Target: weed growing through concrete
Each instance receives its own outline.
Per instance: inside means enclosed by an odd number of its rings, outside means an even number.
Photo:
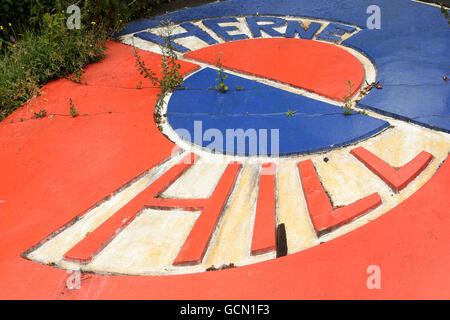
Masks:
[[[71,98],[69,98],[70,106],[69,114],[73,117],[77,117],[79,114],[77,109],[76,109],[74,104]]]
[[[225,83],[225,79],[228,77],[224,72],[223,66],[221,60],[221,56],[222,52],[219,52],[218,57],[217,66],[219,69],[217,73],[218,77],[215,81],[219,83],[216,86],[216,90],[221,92],[224,93],[228,91],[228,87]]]
[[[292,111],[293,110],[289,110],[283,114],[285,114],[285,115],[289,117],[293,117],[297,111],[296,110]]]
[[[174,91],[178,87],[182,85],[184,81],[183,77],[178,70],[182,67],[178,62],[178,57],[174,50],[172,43],[174,24],[168,20],[161,22],[162,30],[159,35],[163,39],[163,43],[159,45],[162,53],[161,65],[161,77],[158,77],[157,74],[150,69],[146,67],[145,63],[138,53],[134,46],[134,54],[136,61],[136,65],[141,75],[151,80],[153,85],[157,86],[161,89],[161,93],[158,94],[158,98],[155,107],[154,117],[159,129],[162,130],[160,124],[162,120],[162,116],[161,113],[166,95]]]
[[[344,115],[351,115],[351,109],[345,108],[343,112]]]
[[[37,114],[35,111],[34,116],[35,118],[39,119],[43,118],[47,116],[47,111],[45,110],[40,110]]]
[[[348,87],[347,92],[343,97],[344,101],[344,109],[343,114],[346,115],[350,115],[352,110],[351,105],[351,98],[353,89],[352,84],[350,80],[348,80],[347,83]]]
[[[84,81],[84,77],[85,71],[81,68],[77,70],[71,76],[66,79],[68,79],[78,84],[82,84],[83,79]]]
[[[358,112],[363,115],[368,115],[368,112],[364,110]]]

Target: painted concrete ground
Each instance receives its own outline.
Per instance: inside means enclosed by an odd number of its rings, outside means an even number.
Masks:
[[[450,218],[448,214],[450,169],[448,83],[442,79],[450,70],[446,53],[449,47],[448,28],[438,8],[413,1],[339,1],[332,4],[325,1],[228,1],[194,8],[131,24],[123,31],[122,44],[110,42],[106,60],[86,67],[85,85],[59,79],[44,86],[42,95],[26,104],[0,124],[0,212],[2,216],[0,250],[0,298],[101,299],[128,298],[149,299],[280,299],[323,298],[449,298],[450,286],[448,278]],[[159,91],[137,72],[130,44],[134,42],[148,67],[157,71],[161,58],[155,43],[159,20],[167,18],[180,24],[176,41],[186,85],[167,98],[162,134],[156,126],[152,112]],[[267,129],[269,142],[275,133],[280,139],[279,146],[253,150],[209,143],[213,140],[196,140],[196,123],[213,136],[226,135],[227,129]],[[221,51],[230,91],[224,94],[208,88],[215,85],[217,53]],[[382,8],[381,30],[366,29],[366,7],[375,3]],[[381,269],[381,289],[367,288],[367,267],[375,265]],[[349,95],[358,104],[350,116],[342,114],[347,79],[354,83]],[[275,259],[280,247],[275,230],[281,225],[285,226],[287,255]],[[66,285],[72,270],[82,270],[80,289],[70,290]],[[361,93],[367,83],[381,82],[383,89],[372,89],[366,96]],[[70,98],[81,115],[73,119],[68,113]],[[32,118],[33,113],[45,108],[50,116],[39,120]],[[234,268],[217,271],[206,271],[233,263]]]

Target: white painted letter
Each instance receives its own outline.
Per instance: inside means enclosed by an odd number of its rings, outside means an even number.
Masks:
[[[366,12],[367,14],[371,14],[368,18],[366,22],[366,25],[368,29],[381,29],[381,10],[379,6],[375,5],[371,5],[367,8]]]
[[[376,289],[381,289],[381,271],[379,266],[375,265],[369,265],[366,271],[369,274],[371,274],[368,278],[366,282],[367,288],[371,290]]]
[[[66,9],[67,14],[71,14],[67,20],[66,23],[68,29],[80,29],[81,25],[81,12],[80,8],[76,5],[71,5]]]

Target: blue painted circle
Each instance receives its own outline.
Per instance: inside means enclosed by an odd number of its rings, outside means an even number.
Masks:
[[[185,79],[184,88],[175,90],[168,104],[167,115],[169,124],[184,139],[214,152],[244,156],[252,156],[302,154],[328,150],[350,144],[370,136],[390,125],[385,121],[354,112],[350,115],[344,115],[342,108],[230,74],[225,82],[230,89],[225,93],[215,90],[217,75],[217,70],[206,68]]]

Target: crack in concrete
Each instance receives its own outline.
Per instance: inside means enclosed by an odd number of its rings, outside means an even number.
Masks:
[[[432,114],[434,115],[425,115],[413,117],[411,117],[411,119],[415,119],[429,117],[435,117],[446,118],[450,118],[450,116],[448,115],[436,115]]]
[[[162,89],[158,86],[153,86],[133,87],[114,86],[100,85],[94,85],[85,83],[83,84],[78,84],[81,86],[95,87],[106,88],[112,88],[130,90],[156,89]],[[190,88],[184,87],[178,88],[174,91],[219,91],[215,89],[215,85],[214,83],[211,87],[207,88]],[[246,93],[244,92],[248,91],[267,90],[267,88],[261,87],[260,88],[240,89],[229,89],[228,92],[235,92],[233,91],[239,92]]]
[[[417,84],[389,84],[383,83],[384,88],[385,87],[390,86],[409,86],[414,87],[421,86],[425,87],[426,86],[441,86],[446,84],[447,83],[443,81],[443,83],[439,84],[435,83],[431,83]]]
[[[130,114],[141,113],[145,113],[146,111],[121,112],[113,111],[106,111],[104,112],[100,112],[88,114],[89,113],[79,114],[78,116],[74,117],[68,114],[51,114],[45,117],[39,119],[34,117],[24,119],[20,119],[12,120],[8,122],[6,122],[0,123],[6,125],[18,124],[29,121],[34,120],[52,119],[52,118],[57,116],[58,117],[79,118],[84,117],[97,116],[107,114]]]
[[[230,113],[200,113],[168,112],[168,114],[175,115],[182,115],[203,116],[264,116],[283,115],[287,117],[286,112],[266,113],[236,113],[238,114]],[[331,116],[332,115],[341,115],[344,113],[340,112],[321,114],[315,113],[317,114],[311,114],[299,112],[297,112],[292,116],[294,117],[297,115],[303,115],[309,117]],[[359,114],[356,110],[355,112],[350,115],[355,115]]]

